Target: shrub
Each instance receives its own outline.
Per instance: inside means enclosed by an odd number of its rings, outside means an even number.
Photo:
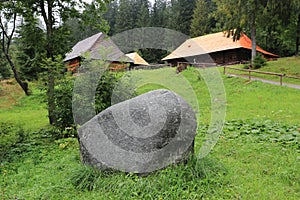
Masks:
[[[21,127],[8,123],[0,123],[0,162],[4,160],[9,158],[9,153],[12,149],[14,147],[19,143],[21,143],[26,140],[26,135],[24,131]]]
[[[262,56],[261,55],[257,55],[254,59],[252,63],[252,68],[254,69],[258,69],[264,66],[266,66],[266,64],[267,60]]]
[[[4,62],[0,62],[0,80],[8,79],[12,77],[11,76],[12,74],[8,65],[7,62],[0,59],[0,60]]]
[[[61,81],[57,87],[55,89],[54,97],[56,106],[54,112],[53,112],[55,116],[56,120],[54,125],[61,130],[62,133],[66,128],[72,127],[71,128],[75,127],[74,126],[74,122],[72,114],[72,101],[73,83],[73,79],[66,79],[62,81]]]
[[[56,87],[55,90],[55,97],[54,95],[56,107],[54,112],[56,119],[55,126],[60,129],[62,138],[63,137],[75,136],[76,129],[73,116],[72,110],[73,92],[74,78],[71,78],[62,80]],[[118,74],[105,71],[101,76],[96,89],[95,98],[95,103],[94,107],[97,114],[109,107],[112,103],[111,99],[114,88],[120,78]],[[75,101],[82,102],[90,102],[85,99],[85,97],[77,96]],[[116,95],[120,98],[120,97],[125,98],[126,94],[120,94],[123,92],[118,90]],[[92,84],[86,83],[81,85],[84,87],[88,87],[82,90],[90,89],[91,85]],[[121,87],[128,87],[126,81]],[[85,112],[84,110],[81,112]]]
[[[118,80],[118,76],[117,78],[116,74],[110,73],[106,71],[102,74],[97,87],[95,97],[95,109],[97,114],[104,110],[105,109],[111,106],[111,97],[115,86]]]

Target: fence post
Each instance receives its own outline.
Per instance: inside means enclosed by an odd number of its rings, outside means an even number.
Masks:
[[[224,74],[226,74],[226,67],[224,65]]]
[[[282,87],[283,81],[283,74],[281,74],[280,77],[280,84]]]

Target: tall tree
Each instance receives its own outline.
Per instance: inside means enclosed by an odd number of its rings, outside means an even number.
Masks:
[[[95,0],[90,4],[82,3],[82,1],[70,0],[28,0],[26,1],[22,1],[22,4],[26,11],[35,15],[36,16],[41,16],[46,27],[46,53],[47,61],[55,62],[58,55],[66,52],[66,46],[62,45],[67,32],[61,25],[65,21],[70,18],[78,17],[82,17],[85,21],[89,23],[93,23],[97,26],[98,19],[102,17],[102,12],[106,7],[106,3],[108,3],[108,0]],[[54,124],[56,120],[54,112],[55,108],[54,90],[55,82],[55,74],[56,70],[51,63],[47,70],[47,83],[48,115],[50,124]],[[82,8],[83,7],[90,7],[90,13],[80,16],[80,12],[78,8]]]
[[[294,16],[296,29],[296,38],[295,49],[296,47],[295,52],[296,56],[299,56],[300,52],[299,53],[300,43],[300,0],[294,0],[292,1],[293,5],[292,3],[293,11],[293,15],[291,16]]]
[[[187,35],[190,35],[190,29],[193,16],[193,12],[196,4],[196,0],[171,0],[171,16],[170,23],[169,27],[173,29],[183,33]]]
[[[257,37],[260,42],[260,46],[269,51],[281,55],[290,55],[294,52],[294,48],[292,48],[294,37],[290,30],[292,30],[291,25],[291,16],[292,4],[291,0],[281,1],[273,0],[269,0],[259,20],[258,19],[257,33]]]
[[[166,0],[155,0],[152,8],[151,15],[151,25],[157,27],[168,27],[169,21],[168,9],[168,5]]]
[[[118,12],[116,17],[115,32],[118,33],[122,32],[126,30],[130,30],[130,29],[134,28],[134,21],[133,12],[132,1],[128,0],[120,0],[119,3],[119,7]]]
[[[192,37],[201,36],[208,33],[209,31],[209,21],[208,17],[209,13],[208,6],[206,0],[198,0],[196,4],[196,7],[194,11],[193,18],[191,25],[191,31],[190,29],[191,35]]]
[[[118,1],[116,0],[112,0],[109,4],[107,10],[104,14],[104,18],[109,24],[110,29],[109,30],[108,35],[112,36],[115,32],[116,18],[116,17],[118,10]]]
[[[133,18],[135,18],[135,28],[148,27],[150,26],[150,17],[149,4],[148,0],[136,0],[135,3],[138,9],[137,10],[137,15]]]
[[[22,81],[18,71],[15,63],[12,59],[12,55],[11,54],[10,49],[13,39],[13,37],[15,33],[17,20],[17,16],[22,12],[22,8],[20,2],[16,1],[5,1],[0,4],[0,25],[1,49],[14,74],[14,77],[17,82],[23,90],[26,95],[29,95],[28,85]],[[11,27],[8,26],[10,25]]]
[[[27,18],[23,17],[22,23],[18,31],[18,38],[16,39],[16,43],[18,47],[17,56],[17,61],[19,68],[20,73],[22,80],[29,80],[29,81],[38,79],[38,74],[43,71],[40,64],[45,56],[45,34],[43,28],[39,26],[39,19],[36,18],[27,20]],[[33,17],[32,15],[27,17]]]
[[[251,35],[252,45],[251,60],[253,61],[256,56],[256,32],[258,20],[265,7],[267,4],[268,0],[215,0],[216,4],[217,4],[220,20],[223,20],[224,28],[229,31],[227,32],[233,35],[234,40],[239,39],[242,30],[246,28],[250,29]]]

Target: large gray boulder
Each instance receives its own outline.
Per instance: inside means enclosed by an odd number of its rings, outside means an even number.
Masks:
[[[188,103],[180,96],[168,90],[155,90],[136,97],[132,99],[116,104],[103,111],[79,128],[78,136],[79,136],[81,156],[83,163],[97,167],[101,170],[111,169],[142,174],[148,173],[187,159],[190,154],[193,153],[193,147],[197,126],[197,120],[194,112]]]

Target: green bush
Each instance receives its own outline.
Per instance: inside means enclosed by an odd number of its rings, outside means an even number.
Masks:
[[[76,130],[72,110],[73,96],[74,78],[70,78],[61,81],[55,88],[55,101],[56,107],[54,112],[56,119],[55,126],[60,129],[62,138],[63,137],[75,136]],[[112,105],[112,101],[111,100],[113,91],[120,77],[118,74],[105,71],[101,76],[99,80],[95,95],[95,103],[94,107],[97,114]],[[86,100],[84,101],[84,97],[77,96],[75,101],[81,101],[86,102]],[[87,84],[82,84],[83,87],[87,87],[86,89],[88,90],[91,84],[85,83]],[[122,95],[118,93],[117,96]]]
[[[54,125],[62,131],[60,132],[62,132],[71,128],[72,130],[74,127],[74,122],[72,114],[72,101],[73,83],[74,79],[66,79],[62,81],[61,81],[57,87],[56,85],[54,97],[55,99],[55,103],[56,107],[55,108],[54,113],[56,120],[55,124]]]
[[[266,66],[267,62],[266,64],[267,60],[261,55],[257,55],[254,59],[252,63],[252,69],[258,69],[264,66]]]
[[[22,143],[26,138],[27,137],[24,131],[21,127],[8,123],[0,123],[0,161],[1,163],[4,159],[8,159],[9,156],[8,155],[11,150],[19,143]]]
[[[104,110],[105,109],[111,106],[111,99],[113,91],[115,86],[118,81],[118,77],[114,74],[106,71],[102,74],[97,87],[95,97],[95,109],[97,114]]]
[[[11,78],[12,73],[11,72],[11,71],[6,61],[7,60],[1,59],[1,56],[0,58],[0,80],[8,79]]]

